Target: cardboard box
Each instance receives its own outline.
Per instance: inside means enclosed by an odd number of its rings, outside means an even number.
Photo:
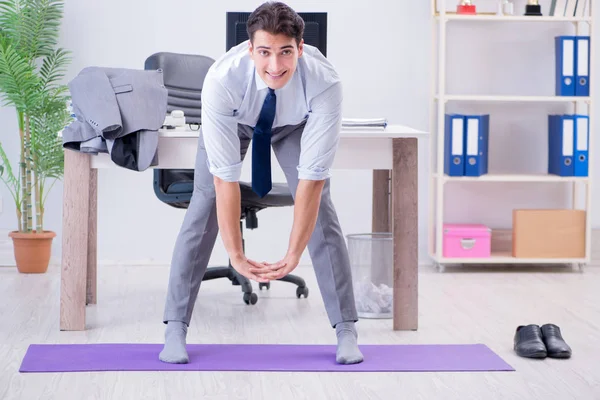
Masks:
[[[586,211],[582,210],[564,209],[515,209],[513,213],[513,225],[512,256],[520,258],[585,258]]]

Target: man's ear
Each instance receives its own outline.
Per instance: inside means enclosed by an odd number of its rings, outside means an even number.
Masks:
[[[303,49],[304,41],[302,38],[298,46],[298,57],[301,57],[303,53]]]
[[[249,54],[252,58],[253,52],[253,45],[250,39],[248,42],[248,48]]]

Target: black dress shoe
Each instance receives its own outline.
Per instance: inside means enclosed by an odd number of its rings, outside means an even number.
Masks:
[[[514,338],[514,349],[517,354],[522,357],[533,358],[545,358],[547,355],[546,345],[544,344],[541,330],[539,326],[531,323],[530,325],[517,327]]]
[[[541,327],[542,337],[545,345],[547,349],[547,353],[548,357],[557,358],[570,358],[572,353],[570,346],[565,342],[561,334],[560,328],[556,325],[552,324],[546,324]]]

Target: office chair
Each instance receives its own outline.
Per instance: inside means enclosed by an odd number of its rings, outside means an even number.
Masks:
[[[145,62],[145,69],[161,69],[163,73],[164,84],[168,92],[168,99],[167,112],[174,110],[183,110],[187,124],[201,126],[201,91],[206,73],[215,60],[209,57],[198,55],[159,52],[148,57]],[[251,183],[240,181],[241,209],[240,228],[242,235],[242,246],[245,253],[245,246],[243,220],[245,219],[247,229],[256,229],[258,225],[257,212],[265,208],[290,206],[294,204],[293,198],[286,184],[274,182],[272,189],[265,197],[261,198],[252,191]],[[171,206],[177,208],[186,209],[189,205],[193,191],[194,169],[154,169],[154,191],[158,199]],[[240,285],[243,293],[243,301],[247,304],[256,304],[258,297],[253,291],[250,281],[235,270],[229,259],[228,267],[208,267],[202,281],[223,278],[228,278],[235,285]],[[290,274],[279,280],[297,285],[296,294],[297,298],[307,297],[309,292],[304,280],[300,277]],[[259,290],[270,288],[270,282],[265,283],[260,282]]]

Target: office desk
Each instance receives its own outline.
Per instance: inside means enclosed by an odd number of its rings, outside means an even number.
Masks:
[[[384,130],[343,130],[333,169],[373,169],[373,232],[393,232],[393,330],[416,330],[418,323],[418,177],[417,163],[418,153],[417,141],[419,137],[426,137],[427,133],[399,125],[390,125]],[[63,200],[62,252],[60,310],[60,330],[85,330],[86,304],[96,304],[97,232],[97,170],[105,168],[122,168],[113,163],[107,154],[92,155],[65,150],[65,162]],[[160,131],[158,154],[160,164],[154,168],[170,169],[181,168],[194,168],[198,136],[198,131],[185,130],[174,131]],[[391,194],[389,182],[391,178]]]

